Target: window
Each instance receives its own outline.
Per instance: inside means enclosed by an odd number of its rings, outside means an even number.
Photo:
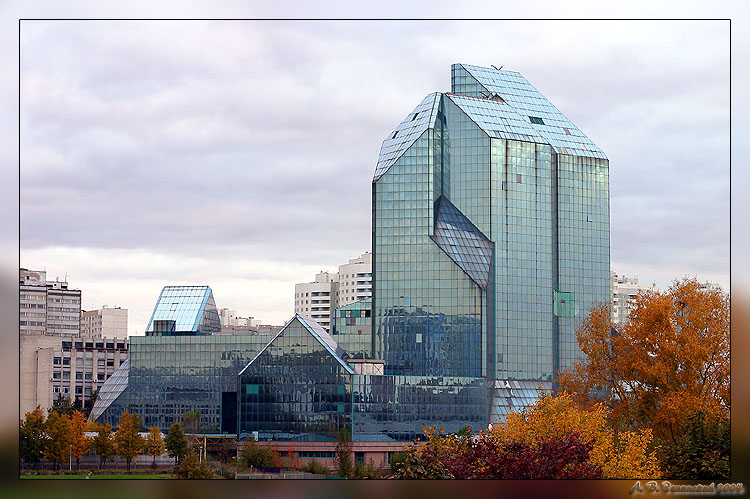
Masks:
[[[531,123],[535,124],[539,124],[544,125],[544,121],[539,117],[529,116],[530,120]]]
[[[417,120],[416,119],[418,115],[418,113],[415,113],[413,116],[411,121]]]
[[[397,137],[398,131],[395,131],[392,136],[391,138],[394,139]]]
[[[518,183],[522,183],[522,176],[521,174],[517,174],[516,177],[516,182]]]

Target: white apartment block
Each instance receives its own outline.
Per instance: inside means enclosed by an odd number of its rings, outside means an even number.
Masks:
[[[352,259],[346,264],[340,266],[338,274],[339,288],[339,293],[337,307],[347,305],[356,301],[372,296],[372,255],[369,251],[359,257]]]
[[[19,329],[21,333],[53,335],[66,335],[76,336],[80,334],[81,300],[81,291],[69,289],[67,281],[47,281],[46,276],[46,271],[35,271],[21,268],[19,274]]]
[[[315,281],[307,283],[299,283],[295,285],[295,313],[310,316],[328,331],[331,326],[331,317],[332,311],[337,307],[338,285],[338,274],[320,271],[315,277]]]
[[[128,357],[128,343],[127,336],[119,339],[99,338],[85,338],[78,336],[47,335],[30,333],[20,333],[20,404],[19,418],[33,410],[38,405],[45,410],[51,406],[55,398],[60,394],[67,397],[73,402],[80,400],[83,405],[92,395]]]
[[[616,324],[621,325],[625,323],[627,319],[633,299],[642,291],[655,291],[657,290],[654,284],[648,285],[638,284],[638,277],[629,277],[617,275],[615,271],[611,269],[611,294],[612,300],[611,304],[612,316],[612,321]]]
[[[128,310],[117,307],[112,308],[105,305],[100,310],[82,311],[81,316],[81,336],[91,338],[127,338],[128,334]]]

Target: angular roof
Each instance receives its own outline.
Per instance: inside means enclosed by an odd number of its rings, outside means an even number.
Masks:
[[[477,87],[458,82],[461,74],[466,82],[466,73],[479,88],[478,92],[474,90],[469,93],[478,93],[477,97],[484,97],[488,100],[497,94],[515,112],[544,138],[544,143],[551,144],[557,153],[607,159],[602,150],[597,146],[564,115],[540,92],[518,72],[493,69],[463,64],[455,64],[452,68],[453,91]],[[540,118],[532,121],[531,118]]]
[[[332,355],[334,359],[346,369],[350,374],[354,374],[353,369],[343,360],[349,356],[335,341],[324,328],[309,316],[297,314],[287,322],[284,326],[239,373],[238,375],[242,375],[252,363],[261,356],[296,320]]]
[[[389,135],[383,142],[375,172],[373,181],[378,180],[388,169],[419,137],[426,130],[432,127],[435,122],[441,93],[432,93],[427,96]]]
[[[154,332],[154,320],[175,320],[175,331],[182,332],[198,332],[203,333],[218,332],[220,328],[220,321],[210,286],[165,286],[162,290],[146,329],[147,332]]]

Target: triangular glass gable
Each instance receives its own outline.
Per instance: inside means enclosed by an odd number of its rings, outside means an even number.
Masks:
[[[281,441],[335,441],[340,431],[351,432],[351,382],[353,371],[335,352],[339,348],[323,329],[309,317],[296,315],[238,375],[238,393],[240,408],[240,439],[246,439],[255,436],[261,440],[271,439]]]

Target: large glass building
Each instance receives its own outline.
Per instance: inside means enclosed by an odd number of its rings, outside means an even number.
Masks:
[[[156,426],[166,432],[172,423],[181,421],[187,411],[201,411],[197,430],[203,433],[237,433],[237,374],[267,343],[272,335],[212,335],[220,330],[219,319],[211,289],[207,286],[165,286],[161,293],[146,329],[146,336],[132,336],[129,360],[120,366],[102,387],[91,413],[91,419],[117,426],[122,412],[126,409],[139,415],[145,428]]]
[[[550,388],[557,373],[582,355],[576,344],[575,323],[596,301],[607,302],[609,289],[609,200],[608,161],[606,155],[519,73],[459,64],[452,65],[452,92],[430,94],[387,136],[382,147],[372,185],[373,219],[373,306],[374,358],[384,360],[386,374],[412,376],[461,376],[486,378],[493,390],[492,418],[500,417],[512,406],[527,405],[535,396],[538,385]]]

